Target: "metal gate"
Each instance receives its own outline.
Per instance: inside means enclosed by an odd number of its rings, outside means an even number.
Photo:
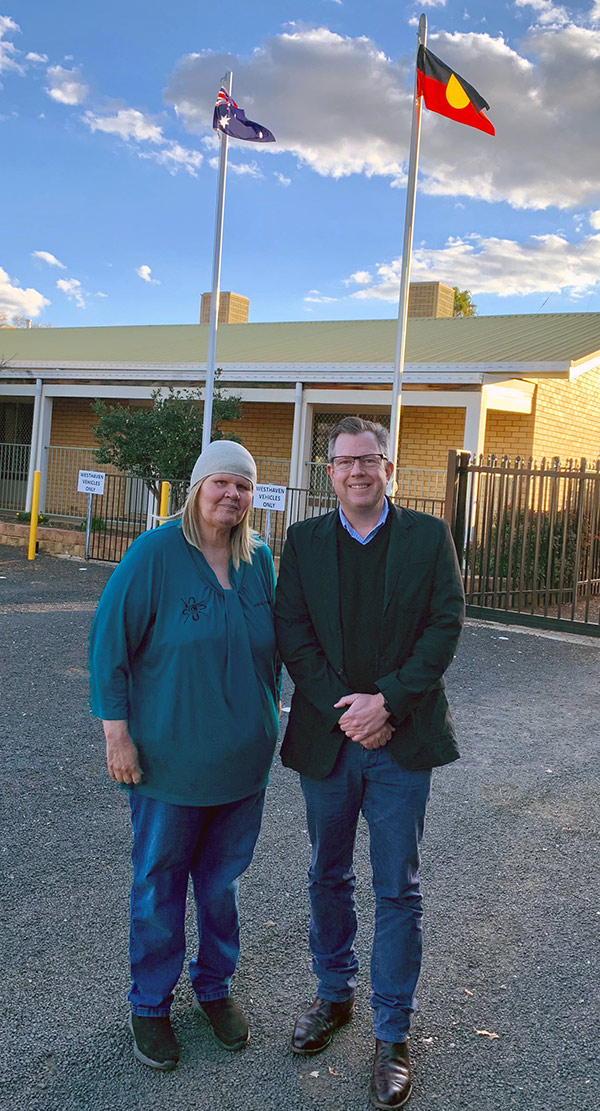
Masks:
[[[106,474],[103,495],[92,495],[92,511],[89,559],[104,560],[118,562],[134,539],[153,524],[154,499],[142,479],[129,476]]]
[[[504,458],[473,461],[466,452],[449,452],[445,515],[451,526],[464,577],[467,614],[515,623],[549,627],[600,636],[600,460],[590,467],[583,458],[577,466],[571,460],[562,466],[558,458],[540,461]]]

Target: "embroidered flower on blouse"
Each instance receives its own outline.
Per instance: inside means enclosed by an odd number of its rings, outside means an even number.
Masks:
[[[190,617],[195,621],[199,619],[201,611],[203,611],[206,607],[206,603],[202,601],[197,601],[192,595],[186,600],[182,597],[183,607],[182,615],[184,618],[184,623],[187,623]]]

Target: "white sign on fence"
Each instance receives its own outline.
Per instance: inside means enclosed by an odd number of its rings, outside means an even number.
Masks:
[[[101,495],[104,493],[105,473],[83,470],[79,470],[77,491],[83,493]]]
[[[254,508],[261,509],[285,511],[287,487],[274,485],[258,484],[255,487],[253,502]]]

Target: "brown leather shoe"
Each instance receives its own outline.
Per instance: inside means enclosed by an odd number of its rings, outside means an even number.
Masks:
[[[348,1023],[353,1016],[354,1006],[354,995],[347,1000],[340,1002],[333,1002],[317,997],[306,1011],[297,1019],[292,1035],[291,1046],[293,1053],[308,1055],[318,1054],[328,1046],[336,1029]]]
[[[387,1042],[376,1039],[376,1050],[370,1086],[370,1099],[373,1106],[382,1111],[391,1111],[404,1105],[410,1097],[412,1090],[409,1054],[407,1042]]]

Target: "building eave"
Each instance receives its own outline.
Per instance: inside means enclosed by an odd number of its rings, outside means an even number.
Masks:
[[[162,382],[185,381],[203,382],[206,374],[206,362],[146,362],[142,363],[122,362],[81,361],[63,362],[59,366],[51,362],[14,359],[0,371],[0,381],[14,378],[86,381],[96,379],[138,382],[158,379]],[[265,382],[300,381],[307,384],[324,382],[353,385],[392,384],[394,368],[392,363],[250,363],[230,362],[221,364],[223,380],[234,382]],[[412,385],[479,385],[504,379],[551,377],[568,378],[573,370],[567,362],[548,362],[406,363],[403,382]]]

